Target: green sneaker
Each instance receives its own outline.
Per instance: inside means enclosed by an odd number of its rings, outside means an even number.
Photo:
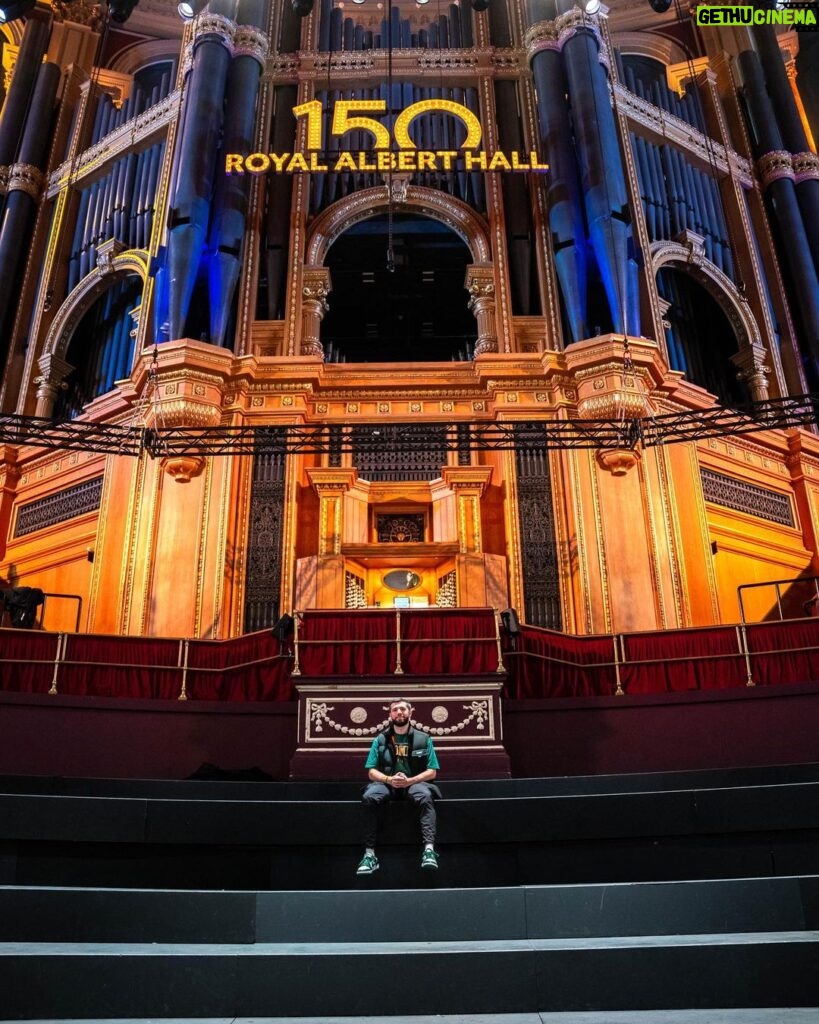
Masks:
[[[374,854],[365,854],[359,864],[356,872],[359,876],[372,874],[379,869],[379,862]]]
[[[421,863],[421,867],[425,869],[432,869],[437,870],[439,866],[438,861],[438,854],[433,850],[429,849],[425,849],[422,855]]]

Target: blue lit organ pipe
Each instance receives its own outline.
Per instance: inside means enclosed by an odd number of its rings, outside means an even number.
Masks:
[[[14,162],[27,121],[27,115],[36,79],[48,41],[49,27],[47,22],[37,19],[29,19],[26,23],[12,78],[0,113],[0,166],[9,166]]]
[[[585,234],[579,184],[579,175],[573,146],[566,102],[566,85],[562,53],[546,48],[530,58],[537,96],[537,109],[543,156],[549,164],[548,187],[549,226],[552,235],[555,266],[563,297],[572,341],[578,341],[587,337],[587,285],[588,271]]]
[[[27,251],[29,235],[37,207],[37,200],[17,186],[11,178],[0,225],[0,337],[1,339],[16,307],[15,290],[23,260]],[[39,66],[15,162],[43,170],[49,144],[54,102],[61,77],[61,71],[58,65],[48,62]]]
[[[250,182],[246,176],[217,174],[209,241],[208,266],[209,322],[210,342],[224,347],[230,310],[238,281]],[[253,147],[256,105],[262,67],[259,59],[249,54],[240,53],[233,57],[228,73],[225,110],[225,128],[222,147],[222,153],[249,152]],[[237,23],[261,30],[266,26],[266,0],[240,0],[237,12]]]
[[[290,218],[292,191],[292,176],[271,174],[267,176],[267,205],[265,235],[265,264],[267,283],[267,320],[283,319],[285,302],[285,282],[290,225]],[[273,152],[292,151],[297,126],[291,110],[297,102],[297,87],[293,85],[277,86],[274,95],[274,107],[271,146]],[[323,182],[324,174],[313,174],[314,183]]]
[[[178,170],[169,206],[169,224],[167,243],[168,331],[170,339],[183,336],[208,228],[212,190],[216,169],[217,149],[223,123],[223,106],[230,55],[225,39],[216,32],[203,32],[194,39],[193,66],[187,81],[184,104],[185,114],[176,156]],[[235,4],[228,0],[211,0],[209,11],[232,19]]]
[[[528,181],[524,175],[502,175],[507,244],[509,250],[510,278],[514,313],[518,315],[533,315],[540,311],[531,309],[532,282],[531,278],[532,256],[531,224]],[[520,151],[524,149],[519,114],[516,83],[512,81],[498,81],[495,85],[497,117],[501,150]]]
[[[789,268],[797,301],[794,306],[803,327],[803,336],[810,358],[809,375],[811,386],[815,386],[819,380],[819,282],[796,196],[794,182],[787,177],[769,181],[766,190],[772,201],[770,206],[773,217],[778,221],[782,240],[783,257]],[[761,156],[783,148],[782,139],[765,86],[761,65],[757,53],[745,51],[739,55],[738,62],[742,74],[746,101],[755,139],[757,155]]]
[[[782,136],[783,147],[793,154],[810,152],[810,148],[783,61],[776,34],[772,26],[754,26],[753,31],[775,117]],[[819,179],[807,178],[796,184],[796,194],[815,266],[819,267]]]

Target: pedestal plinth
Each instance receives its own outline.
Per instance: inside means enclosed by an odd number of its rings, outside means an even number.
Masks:
[[[509,758],[503,746],[500,696],[504,678],[495,675],[464,678],[463,682],[448,678],[402,681],[394,676],[372,677],[365,682],[347,679],[300,680],[296,686],[298,698],[298,747],[291,761],[290,775],[295,779],[360,779],[366,781],[364,765],[373,738],[387,726],[389,702],[400,697],[409,700],[414,707],[413,724],[432,736],[441,766],[439,778],[503,778],[511,776]]]

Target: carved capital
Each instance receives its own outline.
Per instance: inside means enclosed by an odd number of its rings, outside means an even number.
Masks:
[[[470,295],[468,306],[475,316],[477,324],[477,339],[475,349],[475,356],[498,351],[498,345],[495,321],[495,285],[493,264],[475,264],[468,266],[464,286]]]
[[[46,181],[46,175],[34,165],[21,163],[14,163],[8,169],[8,176],[5,191],[9,192],[16,191],[24,192],[37,202]]]
[[[304,272],[302,290],[302,334],[301,351],[303,355],[323,358],[324,353],[320,340],[320,328],[321,322],[328,308],[327,297],[332,289],[329,269],[323,267],[305,267]]]
[[[69,22],[89,28],[96,33],[102,28],[104,21],[104,5],[90,0],[51,0],[51,7],[59,21]]]
[[[194,477],[200,474],[205,464],[205,458],[200,456],[179,456],[163,460],[162,467],[176,482],[187,483]]]
[[[596,458],[600,466],[614,476],[623,476],[641,460],[641,452],[637,449],[608,449],[598,451]]]
[[[206,10],[197,16],[192,23],[192,36],[194,49],[199,43],[206,41],[218,41],[229,47],[232,46],[236,25],[233,21],[219,14]]]
[[[36,396],[37,402],[35,415],[47,417],[52,415],[55,400],[59,392],[67,389],[66,377],[73,371],[74,367],[58,356],[52,353],[47,353],[39,357],[38,364],[40,375],[35,378],[34,382],[37,386]]]
[[[768,378],[772,372],[770,366],[765,363],[765,351],[759,343],[743,350],[730,358],[738,370],[736,378],[747,385],[753,401],[758,402],[767,400],[769,396],[768,391]]]
[[[248,56],[256,60],[264,70],[268,47],[268,39],[265,33],[254,26],[246,25],[238,25],[236,29],[233,38],[232,50],[234,57],[243,56]]]

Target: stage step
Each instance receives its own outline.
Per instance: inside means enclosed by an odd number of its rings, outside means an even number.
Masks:
[[[413,1014],[578,1010],[732,1007],[770,1005],[810,1006],[819,1004],[819,932],[770,932],[714,935],[647,936],[620,938],[455,942],[224,944],[0,944],[0,984],[6,1017],[19,1020],[34,1017],[211,1016],[265,1015],[273,1008],[285,1015],[347,1014],[365,1016],[393,1008],[397,1017]]]
[[[487,1014],[407,1016],[402,1018],[402,1024],[816,1024],[819,1019],[819,1008],[801,1008],[786,1007],[756,1009],[656,1011],[559,1012],[555,1013]],[[162,1024],[304,1024],[305,1017],[263,1017],[187,1018],[165,1018]],[[309,1024],[395,1024],[395,1017],[377,1016],[357,1017],[343,1016],[312,1016]],[[74,1019],[70,1024],[154,1024],[149,1018],[108,1018],[104,1020]],[[68,1024],[67,1020],[33,1020],[29,1024]]]
[[[435,875],[419,870],[419,832],[414,807],[392,805],[378,845],[383,870],[369,880],[354,875],[363,837],[359,786],[302,783],[291,793],[274,784],[124,782],[115,780],[0,780],[0,884],[188,889],[319,890],[418,887],[482,887],[796,875],[813,873],[819,860],[819,765],[741,771],[572,779],[518,780],[446,784],[439,810],[440,871]]]
[[[296,1017],[385,1015],[405,1019],[418,1014],[524,1014],[566,1011],[634,1010],[819,1006],[819,876],[682,883],[425,891],[404,889],[385,892],[159,892],[0,888],[0,989],[4,1019],[262,1017],[271,1011]]]

